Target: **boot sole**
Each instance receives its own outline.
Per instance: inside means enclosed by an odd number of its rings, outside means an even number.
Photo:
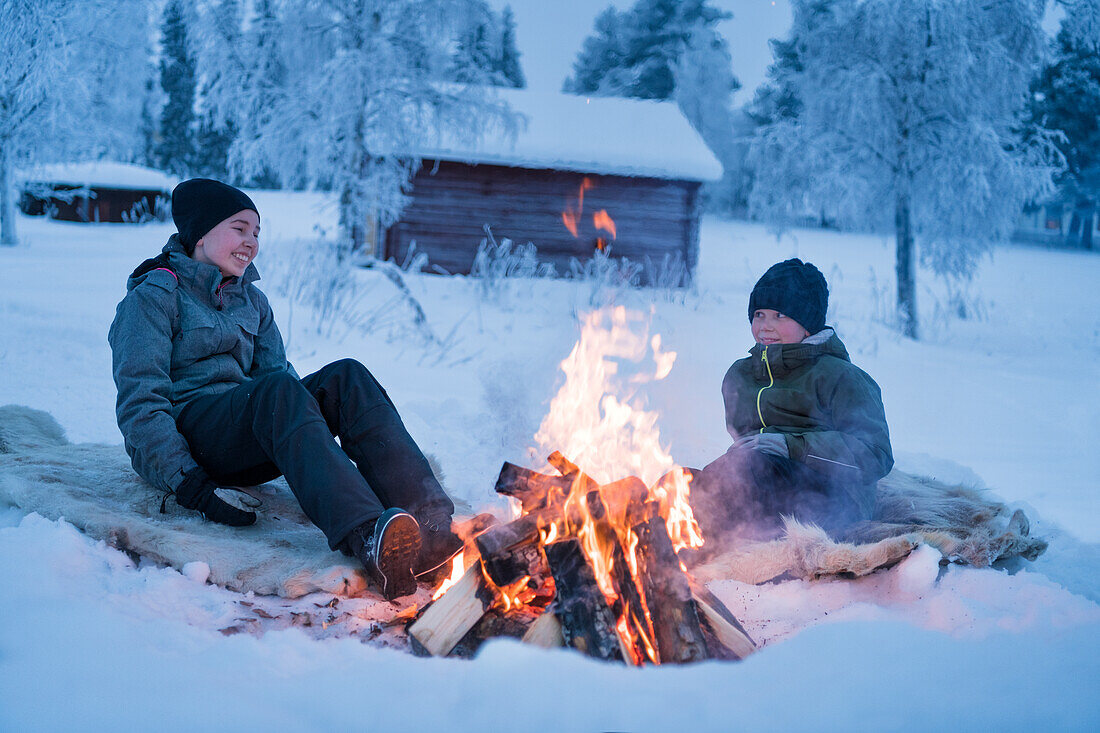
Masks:
[[[378,579],[384,599],[390,600],[413,593],[416,589],[416,582],[413,572],[419,553],[421,543],[419,526],[414,518],[406,513],[399,513],[389,517],[384,516],[378,520],[385,523],[376,529],[377,543],[376,553]]]

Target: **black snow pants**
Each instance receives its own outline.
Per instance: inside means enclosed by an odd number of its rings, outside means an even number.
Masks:
[[[840,481],[826,474],[816,471],[797,461],[751,449],[731,447],[727,452],[701,470],[694,470],[690,488],[693,511],[705,537],[732,532],[749,536],[768,536],[782,527],[781,516],[789,516],[803,522],[814,523],[829,532],[834,532],[865,518]]]
[[[287,371],[265,375],[220,394],[195,398],[180,411],[176,426],[188,442],[194,458],[216,483],[233,486],[257,485],[283,474],[305,513],[326,535],[330,548],[337,549],[351,530],[393,506],[404,508],[419,519],[453,514],[454,506],[434,476],[425,457],[407,431],[392,401],[371,373],[357,361],[350,359],[335,362],[300,380]]]

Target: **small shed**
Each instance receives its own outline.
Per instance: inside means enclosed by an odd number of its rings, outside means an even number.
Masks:
[[[638,262],[678,254],[692,272],[697,261],[701,182],[720,179],[723,168],[674,103],[579,96],[521,90],[500,90],[499,94],[522,118],[515,138],[501,130],[484,136],[476,145],[463,145],[446,139],[417,151],[424,163],[412,182],[411,202],[376,245],[376,254],[403,262],[411,246],[427,254],[432,265],[451,273],[469,273],[487,225],[495,238],[535,244],[540,261],[553,263],[559,273],[568,271],[571,259],[588,260],[597,249]]]
[[[178,181],[160,171],[132,164],[99,161],[82,163],[45,165],[23,172],[20,176],[20,208],[26,215],[47,215],[57,220],[80,222],[138,222],[167,216],[171,192]]]

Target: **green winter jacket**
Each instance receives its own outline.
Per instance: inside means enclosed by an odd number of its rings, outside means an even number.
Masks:
[[[735,439],[757,431],[784,434],[790,458],[825,474],[848,491],[866,517],[870,517],[874,503],[876,482],[890,471],[894,463],[880,389],[874,380],[851,362],[844,345],[831,329],[827,328],[797,344],[753,345],[749,357],[736,361],[726,373],[722,386],[727,428]]]
[[[286,358],[284,345],[266,296],[252,283],[260,277],[251,263],[241,277],[225,279],[216,266],[191,259],[173,234],[159,256],[146,261],[128,278],[126,295],[119,304],[108,337],[112,350],[114,379],[117,389],[116,418],[136,473],[161,490],[176,490],[185,473],[196,467],[185,438],[177,431],[175,419],[186,404],[197,396],[219,394],[267,372],[294,371]]]

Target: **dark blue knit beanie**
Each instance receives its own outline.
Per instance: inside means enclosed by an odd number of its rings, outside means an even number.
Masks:
[[[748,316],[751,323],[755,311],[759,309],[769,309],[777,311],[793,319],[811,334],[816,333],[824,328],[828,302],[828,288],[824,277],[814,265],[793,257],[770,267],[755,285],[749,299]]]
[[[255,204],[244,192],[232,186],[212,179],[195,178],[180,182],[172,192],[172,216],[179,233],[178,239],[189,255],[193,253],[196,243],[212,229],[227,218],[245,209],[249,209],[259,214]]]

